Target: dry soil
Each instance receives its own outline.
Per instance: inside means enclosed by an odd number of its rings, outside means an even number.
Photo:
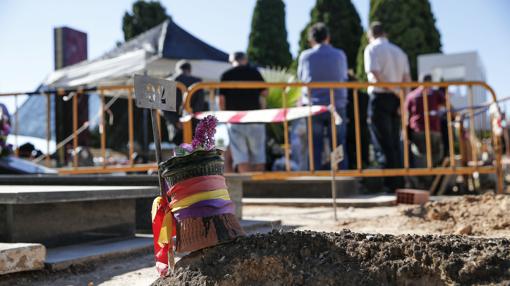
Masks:
[[[170,276],[155,282],[153,286],[180,285],[367,285],[422,285],[473,284],[510,283],[510,240],[504,239],[471,238],[457,235],[439,236],[400,235],[402,236],[360,234],[345,230],[338,233],[323,233],[307,231],[284,232],[274,231],[268,234],[257,235],[238,239],[234,242],[199,251],[181,260],[176,269]]]

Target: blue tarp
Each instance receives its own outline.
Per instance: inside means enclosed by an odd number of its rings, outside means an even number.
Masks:
[[[105,54],[101,59],[116,57],[122,54],[140,49],[144,49],[155,55],[159,55],[163,58],[170,59],[212,60],[228,62],[228,54],[220,50],[213,47],[192,35],[186,31],[170,19],[161,24],[143,33]]]
[[[172,21],[169,21],[165,37],[162,56],[165,58],[175,59],[179,59],[183,58],[188,59],[205,59],[228,62],[228,55],[224,52],[217,49],[205,43],[187,32]]]

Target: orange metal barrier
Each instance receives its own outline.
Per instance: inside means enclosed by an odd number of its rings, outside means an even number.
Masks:
[[[125,172],[138,172],[151,170],[156,168],[154,164],[141,164],[135,165],[133,161],[134,147],[133,89],[132,85],[118,86],[101,86],[86,90],[82,88],[70,89],[59,88],[52,92],[42,93],[23,92],[7,93],[0,93],[0,97],[14,96],[16,109],[18,108],[17,100],[18,96],[29,94],[32,96],[46,96],[46,153],[33,161],[38,162],[45,159],[46,166],[51,167],[50,158],[51,126],[51,94],[58,96],[67,96],[72,102],[72,134],[67,138],[61,142],[57,142],[55,152],[64,146],[72,140],[73,150],[77,150],[78,146],[78,135],[88,127],[88,122],[78,127],[78,100],[79,96],[87,96],[87,93],[98,93],[100,97],[99,124],[100,144],[100,151],[102,159],[102,166],[98,167],[78,167],[78,156],[73,156],[72,168],[60,168],[58,173],[69,174],[83,174],[102,173]],[[128,154],[129,162],[129,166],[108,166],[106,152],[106,137],[104,117],[104,112],[120,97],[126,98],[128,105],[128,137],[129,149]],[[15,144],[16,155],[18,148],[17,139],[19,132],[18,127],[20,123],[16,110],[14,131],[11,136],[15,136]],[[186,86],[178,81],[177,86],[183,95],[186,91]],[[111,97],[107,104],[106,97]]]
[[[472,88],[478,86],[487,90],[490,95],[492,102],[497,103],[496,95],[492,88],[484,82],[457,82],[423,83],[414,82],[400,83],[379,83],[373,84],[353,82],[277,83],[253,82],[200,82],[187,89],[183,84],[178,83],[177,88],[184,94],[184,109],[192,115],[193,111],[190,105],[191,99],[198,90],[209,89],[209,101],[213,102],[217,89],[278,88],[296,87],[321,88],[326,88],[330,90],[330,101],[334,100],[334,89],[339,88],[353,89],[354,119],[355,129],[356,169],[350,170],[338,170],[336,176],[370,177],[377,176],[461,175],[469,175],[474,173],[487,174],[496,174],[498,179],[498,192],[503,192],[503,179],[501,163],[502,156],[501,139],[491,132],[491,138],[495,159],[492,165],[486,166],[478,166],[478,149],[474,147],[470,149],[471,164],[457,166],[456,158],[464,154],[455,154],[454,129],[452,119],[452,108],[450,95],[446,93],[446,103],[448,126],[448,147],[450,155],[448,167],[432,167],[430,129],[428,99],[424,97],[426,156],[427,168],[410,168],[408,144],[407,120],[402,120],[403,156],[403,168],[395,169],[364,169],[362,165],[361,150],[359,107],[359,89],[365,89],[369,86],[388,88],[401,88],[398,95],[401,103],[401,118],[406,118],[406,111],[404,107],[405,94],[402,88],[412,88],[420,86],[431,87],[444,87],[448,90],[449,86],[467,86],[469,91],[468,95],[469,133],[470,139],[476,138],[475,123],[475,111]],[[102,166],[90,167],[79,167],[77,157],[74,155],[73,168],[59,168],[59,174],[81,174],[127,172],[138,172],[156,170],[156,164],[134,164],[133,159],[134,148],[133,95],[133,86],[100,86],[95,89],[99,94],[101,99],[101,109],[99,123]],[[128,99],[129,165],[107,165],[105,124],[103,114],[117,97],[113,97],[106,103],[106,98],[113,95],[124,97]],[[255,180],[274,179],[281,179],[298,176],[331,176],[330,171],[316,171],[313,165],[313,143],[312,132],[308,132],[308,142],[310,171],[290,171],[290,145],[288,133],[288,121],[284,120],[284,146],[286,171],[252,173],[251,177]],[[88,126],[78,126],[78,96],[83,96],[87,90],[80,89],[70,90],[59,89],[55,94],[59,96],[63,96],[70,92],[75,92],[72,97],[73,131],[71,137],[74,150],[78,147],[78,134]],[[46,165],[50,164],[49,155],[49,149],[51,137],[50,130],[50,94],[40,94],[47,97],[46,123],[47,135]],[[184,137],[185,143],[191,141],[192,132],[191,121],[186,121],[184,125]],[[311,112],[307,119],[308,131],[312,128],[312,117]],[[19,96],[27,93],[8,93],[0,96]],[[336,147],[336,136],[332,136],[332,149]],[[283,101],[286,108],[287,95],[284,91]],[[59,142],[56,147],[62,148],[65,143]],[[15,131],[20,123],[17,117]],[[332,124],[332,133],[337,132]]]
[[[425,120],[426,168],[410,168],[409,155],[409,137],[407,133],[407,120],[401,120],[403,143],[403,168],[395,169],[362,169],[361,151],[359,107],[359,99],[358,90],[372,86],[391,89],[400,89],[398,94],[401,105],[401,118],[408,118],[404,107],[405,97],[403,89],[415,88],[420,86],[429,87],[442,87],[447,89],[451,86],[468,86],[469,131],[470,139],[476,138],[475,125],[475,118],[473,102],[473,87],[478,86],[487,90],[493,103],[497,103],[496,95],[493,89],[484,82],[436,82],[422,83],[416,82],[394,83],[331,82],[292,83],[244,82],[200,82],[190,87],[185,98],[184,107],[187,112],[192,114],[191,99],[196,92],[200,90],[209,89],[209,94],[214,96],[216,89],[249,89],[301,87],[306,87],[310,90],[316,88],[325,88],[330,90],[330,102],[334,102],[334,89],[340,88],[353,89],[354,118],[355,128],[356,162],[357,168],[353,170],[343,170],[337,171],[336,176],[351,176],[360,177],[436,175],[466,175],[476,173],[486,174],[491,173],[496,174],[498,179],[498,192],[503,192],[503,180],[501,162],[501,139],[493,134],[491,139],[495,152],[495,162],[490,166],[479,166],[477,148],[471,148],[472,167],[468,166],[456,166],[456,157],[454,145],[454,133],[452,119],[453,115],[450,94],[446,92],[446,102],[448,131],[449,167],[432,167],[432,149],[431,142],[428,97],[423,97]],[[308,132],[309,161],[310,171],[290,171],[289,156],[289,141],[288,136],[284,137],[284,143],[286,171],[268,172],[253,174],[252,179],[283,179],[288,177],[312,175],[317,176],[330,176],[330,171],[315,171],[313,148],[312,132]],[[190,142],[192,134],[191,124],[187,124],[184,137],[186,141]],[[311,111],[307,119],[308,130],[312,129]],[[284,120],[284,134],[288,135],[288,121]],[[336,146],[336,136],[332,136],[332,151]],[[335,134],[336,129],[332,123],[332,134]],[[286,102],[286,94],[283,93],[283,102]],[[332,104],[332,121],[335,108]],[[310,103],[310,92],[308,95]]]

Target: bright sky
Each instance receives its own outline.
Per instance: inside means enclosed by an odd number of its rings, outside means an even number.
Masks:
[[[0,0],[0,92],[33,90],[53,68],[53,27],[68,26],[88,33],[89,60],[114,47],[117,40],[122,40],[121,21],[124,12],[130,9],[132,0],[89,0],[85,1],[41,0]],[[494,87],[499,97],[510,96],[510,87],[508,83],[510,60],[510,18],[507,13],[510,9],[510,0],[431,0],[432,6],[442,38],[443,51],[447,53],[470,51],[478,51],[486,69],[488,83]],[[227,52],[246,49],[250,30],[250,23],[255,0],[164,0],[161,1],[176,22],[191,33],[212,45]],[[297,53],[299,33],[309,20],[309,13],[316,0],[285,0],[286,8],[288,38],[293,54]],[[370,0],[353,0],[366,28]]]

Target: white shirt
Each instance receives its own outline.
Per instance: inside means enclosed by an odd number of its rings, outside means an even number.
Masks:
[[[410,74],[409,62],[406,54],[397,46],[391,43],[385,37],[379,37],[371,42],[364,50],[364,59],[365,71],[367,74],[369,82],[377,82],[374,76],[371,72],[378,72],[380,77],[380,82],[402,82],[405,74]],[[369,93],[376,92],[388,92],[388,89],[371,87],[367,88]]]

